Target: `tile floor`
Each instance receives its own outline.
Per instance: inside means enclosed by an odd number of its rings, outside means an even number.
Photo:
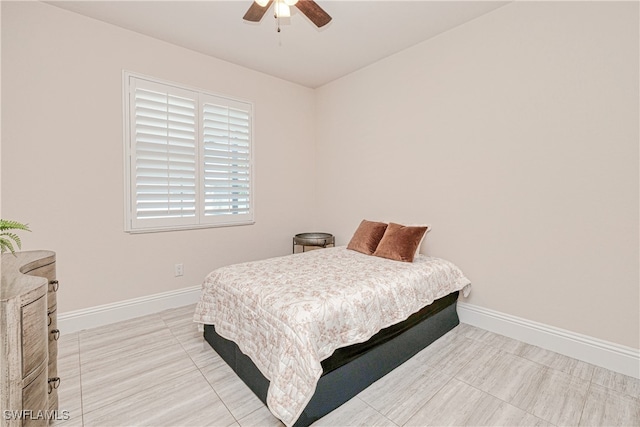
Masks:
[[[445,425],[490,426],[640,426],[640,381],[539,348],[467,325],[462,324],[338,409],[316,422],[313,426],[441,426]],[[60,410],[69,410],[71,419],[56,423],[64,427],[87,426],[282,426],[202,338],[192,321],[193,306],[187,306],[111,325],[62,336],[59,342]]]

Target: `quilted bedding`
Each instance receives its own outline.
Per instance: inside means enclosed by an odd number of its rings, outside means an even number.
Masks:
[[[216,269],[206,277],[194,317],[195,322],[215,325],[218,334],[235,342],[270,382],[267,398],[267,404],[272,413],[288,426],[293,425],[313,395],[318,380],[322,374],[321,361],[330,356],[338,348],[366,341],[381,329],[402,321],[435,300],[460,289],[466,297],[470,290],[470,282],[456,265],[446,260],[418,255],[412,264],[361,254],[341,246],[259,261],[237,264]]]

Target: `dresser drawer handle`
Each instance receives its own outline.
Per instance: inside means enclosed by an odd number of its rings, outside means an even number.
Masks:
[[[54,312],[52,311],[47,313],[48,317],[48,325],[46,326],[50,326],[52,323],[52,319],[51,314]]]
[[[48,283],[51,285],[53,285],[53,292],[57,292],[58,288],[59,288],[59,284],[58,280],[52,280]]]
[[[56,341],[58,341],[60,336],[60,330],[58,329],[54,329],[49,332],[53,335],[53,339]]]
[[[48,383],[49,389],[48,394],[51,394],[53,390],[58,388],[60,384],[60,378],[58,377],[48,378]]]

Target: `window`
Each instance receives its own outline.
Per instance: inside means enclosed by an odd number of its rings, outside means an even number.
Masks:
[[[190,228],[253,224],[252,145],[252,104],[125,73],[124,77],[125,109],[126,197],[125,230],[131,232],[159,231]]]

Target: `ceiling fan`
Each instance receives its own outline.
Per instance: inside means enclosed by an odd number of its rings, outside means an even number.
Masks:
[[[313,0],[255,0],[242,18],[247,21],[256,22],[260,21],[272,3],[275,3],[274,8],[274,14],[276,18],[285,18],[290,16],[290,6],[295,6],[318,27],[322,27],[330,22],[332,18]],[[278,31],[280,30],[278,26]]]

